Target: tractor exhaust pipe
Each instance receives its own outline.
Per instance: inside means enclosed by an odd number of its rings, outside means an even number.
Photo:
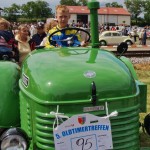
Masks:
[[[90,10],[90,26],[91,30],[90,28],[91,36],[92,44],[92,48],[99,48],[100,44],[99,43],[99,37],[98,22],[98,12],[97,12],[99,8],[99,2],[95,0],[90,0],[88,3],[88,7]]]

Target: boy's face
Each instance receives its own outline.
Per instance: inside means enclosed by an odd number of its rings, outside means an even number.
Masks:
[[[59,10],[57,10],[56,19],[57,17],[58,24],[60,28],[65,28],[67,26],[68,22],[68,21],[70,18],[70,14],[67,12]]]

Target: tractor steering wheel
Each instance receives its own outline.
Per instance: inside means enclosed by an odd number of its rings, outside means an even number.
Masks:
[[[69,46],[70,45],[73,45],[74,44],[78,46],[82,46],[81,45],[77,43],[74,39],[74,38],[77,34],[80,30],[81,31],[87,34],[88,36],[88,38],[85,42],[85,43],[90,41],[91,36],[89,32],[83,29],[79,28],[71,28],[67,27],[69,28],[65,28],[61,30],[58,30],[54,32],[51,34],[50,35],[48,39],[49,39],[49,43],[54,46],[58,45],[55,43],[60,42],[67,42]],[[73,35],[65,39],[59,39],[61,40],[57,39],[57,40],[52,39],[52,36],[57,33],[60,32],[61,32],[61,33],[66,31],[67,30],[73,30],[77,31],[73,34],[71,34]]]

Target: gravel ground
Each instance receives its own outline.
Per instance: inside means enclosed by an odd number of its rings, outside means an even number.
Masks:
[[[131,57],[130,60],[131,60],[133,64],[150,64],[150,57],[145,57],[139,58],[135,57]]]

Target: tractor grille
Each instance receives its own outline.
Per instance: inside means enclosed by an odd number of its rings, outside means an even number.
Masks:
[[[124,108],[118,109],[118,111],[119,115],[117,117],[111,118],[112,132],[113,142],[114,150],[139,150],[139,105],[138,105],[128,108]],[[36,111],[36,135],[36,144],[40,150],[54,150],[54,144],[53,131],[53,127],[54,117],[51,115],[47,113],[43,113]],[[102,116],[99,114],[95,114],[93,115]],[[73,115],[72,113],[71,116]]]
[[[39,112],[36,111],[36,139],[37,145],[39,148],[44,150],[48,149],[50,150],[54,150],[54,146],[53,131],[53,123],[55,118],[52,115]]]
[[[31,111],[30,110],[30,106],[27,102],[27,124],[28,130],[27,128],[28,134],[30,137],[32,136],[31,131],[31,121],[30,117]]]
[[[117,117],[111,118],[112,132],[113,141],[113,145],[115,150],[139,150],[139,105],[136,106],[132,107],[131,107],[127,109],[128,108],[126,108],[119,110],[119,115]]]

